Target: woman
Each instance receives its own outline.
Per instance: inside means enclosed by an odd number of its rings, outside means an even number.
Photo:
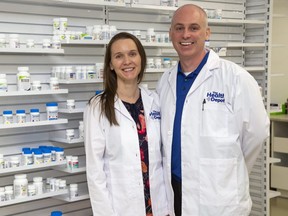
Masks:
[[[138,85],[142,80],[146,64],[146,54],[139,40],[134,36],[128,33],[122,32],[114,36],[108,44],[105,56],[104,71],[104,89],[103,93],[91,98],[84,114],[85,130],[85,145],[86,155],[87,177],[89,192],[94,216],[153,216],[164,216],[169,214],[167,200],[163,175],[161,150],[160,129],[160,111],[158,98],[156,94]]]

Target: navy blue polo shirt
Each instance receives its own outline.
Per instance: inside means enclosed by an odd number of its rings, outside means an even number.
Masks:
[[[199,65],[193,72],[186,76],[182,71],[180,63],[180,61],[178,65],[177,79],[176,94],[177,99],[176,100],[176,110],[173,129],[172,150],[172,157],[171,162],[172,164],[171,169],[173,178],[178,181],[181,182],[182,177],[181,170],[181,125],[182,113],[185,100],[188,93],[193,83],[201,70],[206,63],[209,55],[208,51]]]

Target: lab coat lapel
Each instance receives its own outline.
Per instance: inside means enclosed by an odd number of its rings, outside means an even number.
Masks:
[[[218,59],[219,59],[218,55],[212,50],[211,49],[206,63],[201,70],[194,82],[189,91],[187,95],[189,95],[191,94],[208,79],[213,75],[213,70],[219,68],[219,63]]]
[[[177,70],[179,62],[178,63],[178,64],[172,68],[170,69],[169,74],[168,83],[169,81],[170,90],[172,91],[174,99],[175,102],[176,100],[176,91],[177,75]]]
[[[132,118],[132,117],[121,100],[121,99],[116,96],[115,97],[115,110],[119,111],[123,116],[127,117],[130,121],[135,121]]]

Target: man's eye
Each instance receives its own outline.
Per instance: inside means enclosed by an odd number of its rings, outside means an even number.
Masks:
[[[176,27],[176,31],[182,31],[183,29],[183,27]]]

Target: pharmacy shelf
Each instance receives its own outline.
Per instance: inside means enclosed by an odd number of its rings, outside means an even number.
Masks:
[[[61,44],[65,46],[66,45],[105,45],[109,43],[109,40],[92,40],[86,39],[88,40],[82,39],[84,40],[69,40],[71,41],[63,40],[62,39]]]
[[[83,143],[84,141],[84,139],[82,138],[77,138],[73,139],[70,141],[64,138],[51,137],[50,139],[51,141],[63,143],[68,144],[74,144]]]
[[[269,158],[268,161],[270,164],[275,163],[280,163],[281,161],[281,159],[277,158]]]
[[[48,120],[36,122],[17,123],[9,124],[0,124],[0,129],[6,129],[19,128],[32,127],[45,126],[54,125],[63,124],[67,124],[68,122],[68,120],[66,119],[58,119],[56,120]]]
[[[265,67],[260,67],[262,66],[256,67],[258,66],[254,67],[244,67],[245,70],[252,72],[257,72],[257,71],[261,72],[265,70]]]
[[[0,207],[11,205],[27,202],[35,200],[43,199],[66,194],[68,193],[68,189],[66,189],[62,190],[56,191],[44,193],[39,195],[31,196],[23,198],[19,198],[7,201],[4,201],[0,202]]]
[[[13,54],[21,53],[28,54],[64,54],[64,49],[52,49],[34,48],[0,48],[0,53]]]
[[[167,70],[169,69],[167,68],[161,68],[157,69],[153,68],[148,68],[148,70],[147,68],[145,72],[148,73],[162,73],[166,71]]]
[[[151,42],[141,41],[142,45],[145,47],[164,47],[173,48],[173,47],[172,43],[165,43],[155,42]]]
[[[272,199],[270,198],[274,198],[282,195],[281,194],[279,191],[275,191],[269,190],[268,197],[268,198]]]
[[[59,89],[57,90],[49,90],[33,91],[22,91],[0,92],[0,97],[4,97],[19,96],[28,96],[45,95],[49,95],[62,94],[66,94],[68,93],[68,89]]]
[[[86,172],[86,166],[73,169],[73,170],[67,168],[67,166],[62,166],[57,167],[53,167],[54,170],[57,170],[63,172],[72,174],[77,173],[81,173]]]
[[[67,164],[62,166],[53,167],[54,170],[57,170],[63,172],[72,174],[77,173],[81,173],[86,172],[86,157],[84,156],[79,156],[78,159],[79,168],[73,168],[75,169],[67,168]]]
[[[103,83],[103,79],[82,79],[80,80],[59,80],[59,83],[62,84],[88,84]]]
[[[266,21],[260,20],[248,20],[232,19],[208,19],[208,23],[211,24],[226,24],[224,25],[228,24],[235,25],[247,24],[264,25],[266,24]]]
[[[249,43],[233,42],[224,43],[216,42],[210,42],[210,47],[231,47],[229,48],[238,47],[248,48],[251,47],[255,48],[258,47],[265,47],[265,43]]]
[[[47,168],[57,166],[61,166],[66,164],[66,163],[65,159],[64,161],[58,161],[47,163],[37,164],[22,166],[10,168],[0,169],[0,175],[4,174],[20,172],[21,171],[29,171],[39,169]]]
[[[71,109],[73,110],[67,109],[58,109],[58,112],[61,113],[70,114],[83,113],[84,112],[84,108],[77,108],[75,109]]]
[[[53,197],[53,198],[68,202],[74,202],[88,199],[90,198],[89,195],[88,190],[87,183],[81,183],[79,184],[78,185],[78,196],[71,199],[70,200],[69,194],[66,194],[58,196]]]

